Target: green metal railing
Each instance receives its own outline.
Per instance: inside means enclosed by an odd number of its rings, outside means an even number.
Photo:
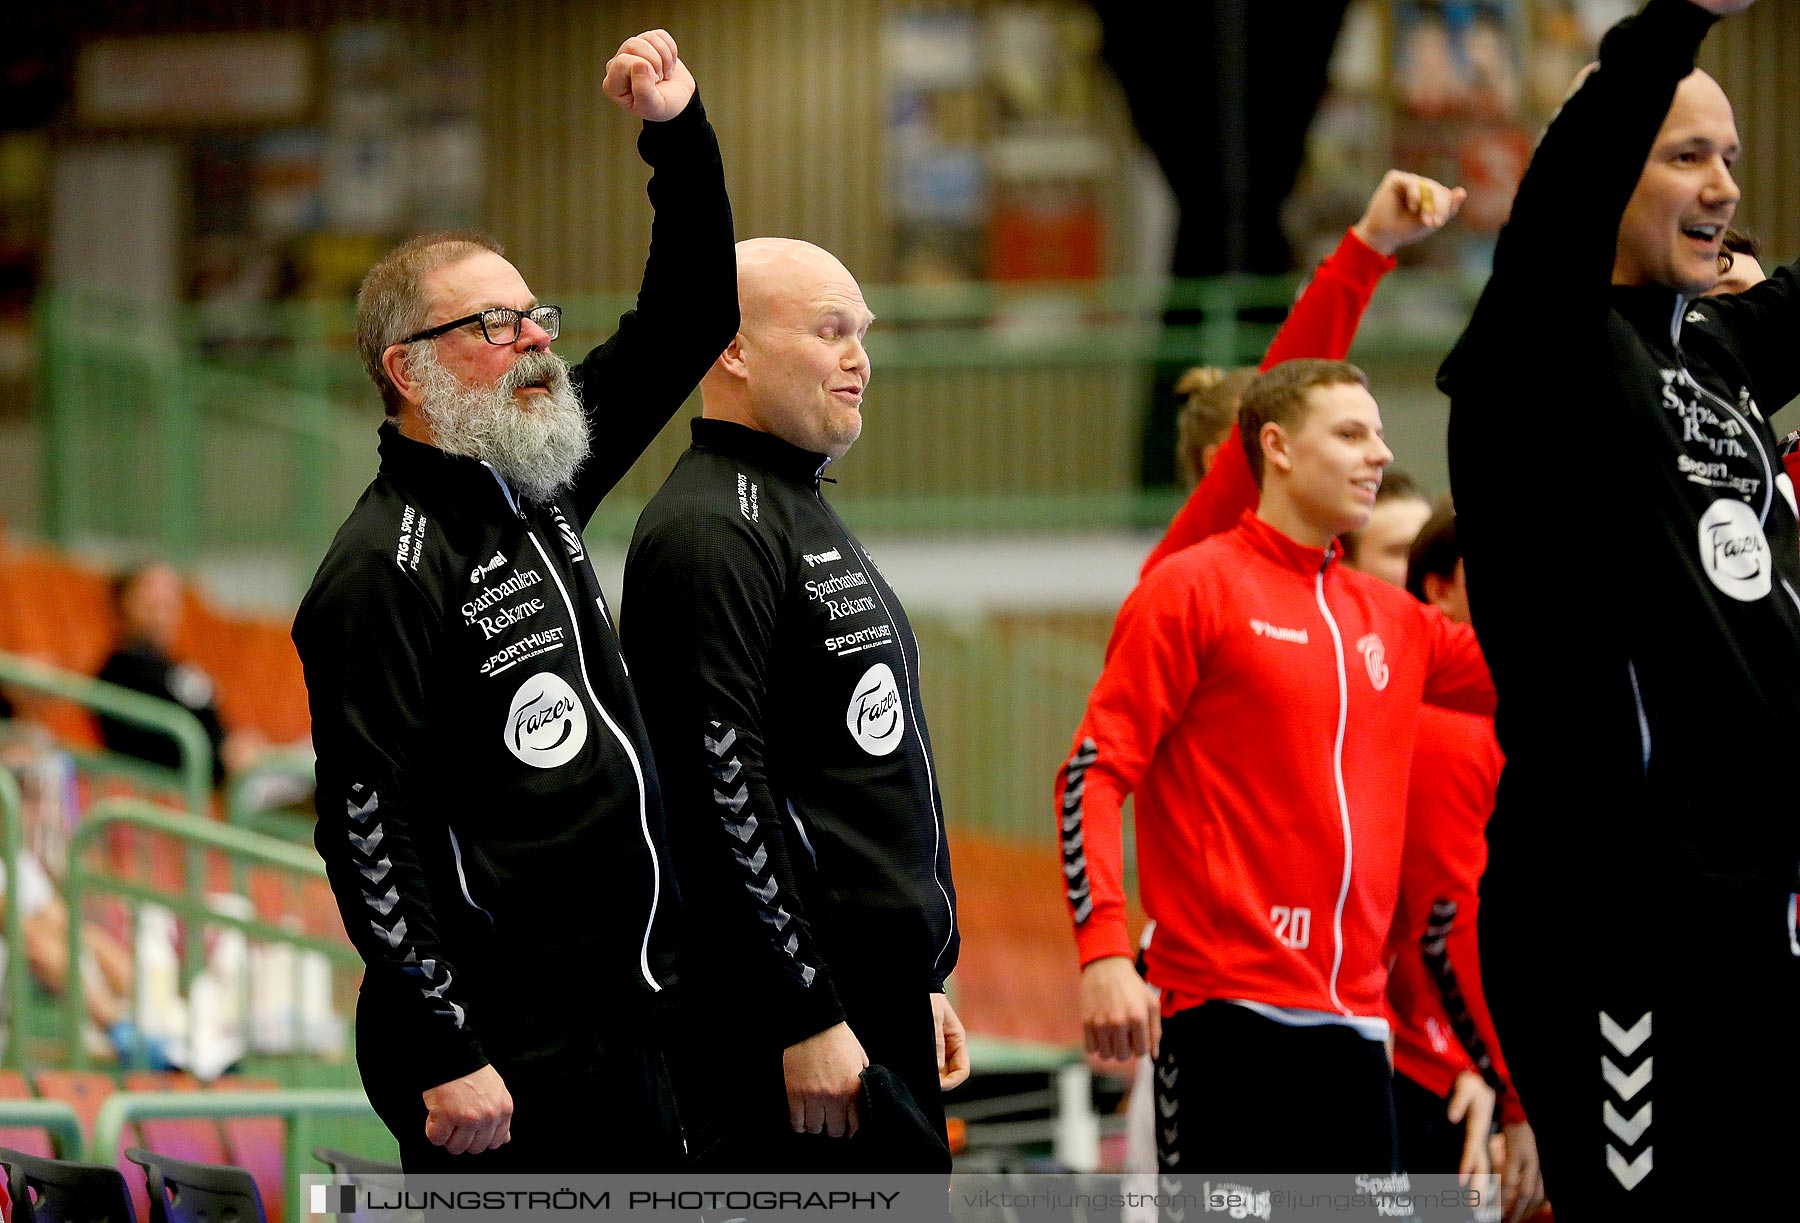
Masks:
[[[24,1033],[22,1029],[28,988],[25,940],[21,916],[19,860],[22,846],[23,803],[19,788],[10,772],[0,767],[0,854],[4,854],[5,882],[3,904],[6,956],[3,987],[5,995],[5,1047],[0,1062],[9,1068],[20,1068],[23,1064]]]
[[[163,906],[185,923],[187,941],[183,963],[184,985],[189,983],[203,960],[202,934],[208,925],[240,932],[248,939],[265,944],[285,945],[299,952],[318,952],[337,968],[360,972],[362,959],[345,939],[304,933],[260,918],[246,918],[217,911],[206,900],[209,854],[223,855],[230,863],[238,888],[250,870],[274,870],[288,875],[291,883],[326,880],[324,864],[309,848],[201,818],[173,813],[140,801],[114,800],[96,804],[73,835],[64,887],[69,911],[69,963],[81,963],[83,905],[91,897],[108,897]],[[114,829],[129,828],[168,838],[181,845],[184,868],[181,892],[173,893],[142,881],[112,876],[88,856]],[[65,1003],[67,1065],[80,1069],[87,1062],[82,1040],[82,1001],[79,990],[71,989]],[[241,1004],[246,1050],[254,1047],[250,1006]]]
[[[290,550],[306,572],[373,471],[376,400],[355,355],[348,307],[296,304],[234,310],[228,318],[192,307],[148,307],[94,294],[47,294],[37,306],[45,446],[45,530],[63,545],[98,536],[144,540],[178,563],[220,543]],[[870,288],[870,303],[883,320],[870,345],[878,374],[871,402],[881,421],[846,462],[842,501],[853,522],[864,499],[888,527],[1064,526],[1146,522],[1166,507],[1166,495],[1147,509],[1138,497],[1136,440],[1154,363],[1199,361],[1227,365],[1256,359],[1274,328],[1240,320],[1244,308],[1284,307],[1292,298],[1291,278],[1235,278],[1181,285],[1125,281],[1013,288],[984,284],[928,288]],[[589,533],[620,542],[686,440],[685,411],[622,484]],[[576,355],[609,334],[628,297],[567,299],[561,351]],[[1164,328],[1163,310],[1172,306],[1204,310],[1203,323]]]
[[[179,763],[174,772],[117,757],[103,758],[85,752],[78,762],[159,784],[157,788],[174,788],[188,811],[205,812],[210,801],[212,778],[212,749],[204,729],[193,714],[181,706],[75,672],[65,671],[19,655],[0,652],[0,683],[75,702],[92,711],[166,736],[176,743]]]
[[[58,1158],[73,1160],[83,1158],[86,1152],[84,1137],[79,1119],[68,1104],[61,1101],[37,1099],[0,1099],[0,1126],[42,1129],[49,1135]]]
[[[233,826],[287,841],[310,845],[315,821],[311,818],[285,809],[270,809],[262,805],[258,794],[262,787],[271,778],[300,783],[299,788],[310,790],[314,780],[314,763],[308,756],[271,755],[228,777],[225,794],[225,813],[227,822]]]
[[[311,1216],[305,1194],[299,1193],[298,1177],[310,1162],[315,1120],[323,1118],[365,1119],[380,1127],[371,1105],[361,1089],[274,1091],[153,1093],[121,1092],[108,1096],[99,1109],[86,1157],[93,1162],[112,1163],[120,1151],[126,1127],[140,1121],[162,1119],[191,1119],[278,1118],[286,1122],[285,1176],[289,1219],[294,1223],[305,1223]],[[0,1118],[7,1116],[0,1106]]]
[[[913,622],[920,644],[922,680],[947,823],[952,830],[1020,842],[1047,841],[1054,837],[1053,775],[1068,750],[1102,661],[1103,644],[1039,630],[1005,633],[986,623],[961,624],[921,617]]]

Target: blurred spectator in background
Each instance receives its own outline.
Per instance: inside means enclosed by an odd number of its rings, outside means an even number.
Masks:
[[[22,942],[32,977],[51,994],[62,995],[69,986],[68,926],[70,913],[43,864],[27,850],[19,858],[20,892],[19,896]],[[82,986],[87,1016],[101,1032],[108,1033],[122,1057],[128,1055],[133,1035],[127,1022],[133,977],[131,952],[106,930],[90,922],[83,926]],[[0,897],[11,884],[4,862],[0,862]],[[4,910],[0,908],[0,932],[4,932]],[[0,965],[4,964],[5,948],[0,946]]]
[[[1344,564],[1395,586],[1405,587],[1409,549],[1432,513],[1431,503],[1423,488],[1407,473],[1390,467],[1385,473],[1376,495],[1375,507],[1366,526],[1342,535]]]
[[[1138,134],[1161,168],[1179,210],[1169,274],[1178,280],[1238,273],[1280,275],[1292,269],[1293,256],[1278,219],[1301,166],[1305,137],[1326,86],[1328,65],[1349,0],[1319,0],[1304,6],[1253,3],[1249,0],[1211,0],[1187,5],[1094,4],[1104,32],[1103,56],[1119,81]],[[1173,483],[1171,392],[1182,368],[1165,364],[1158,369],[1143,440],[1142,478],[1149,487]],[[1163,317],[1170,326],[1199,322],[1196,310],[1171,308]]]
[[[1726,230],[1721,242],[1719,258],[1719,281],[1704,296],[1739,293],[1763,281],[1768,278],[1760,262],[1761,244],[1754,236],[1733,227]]]
[[[1239,400],[1259,371],[1254,367],[1241,367],[1228,371],[1214,366],[1196,366],[1185,371],[1174,385],[1174,393],[1182,405],[1178,413],[1176,457],[1182,488],[1192,490],[1210,469],[1217,454],[1235,429]]]
[[[0,740],[0,766],[14,775],[24,807],[20,812],[22,843],[17,863],[20,933],[0,947],[0,972],[4,968],[7,945],[21,945],[32,978],[52,995],[61,995],[70,987],[69,913],[54,879],[63,873],[64,835],[73,816],[68,783],[72,775],[68,759],[46,728],[31,719],[44,700],[29,690],[0,690],[8,723]],[[128,949],[106,929],[89,922],[83,924],[80,978],[86,1013],[94,1028],[86,1036],[93,1051],[115,1050],[122,1060],[131,1057],[139,1039],[129,1019],[133,984],[133,959]],[[142,1050],[151,1065],[166,1065],[156,1041]],[[0,859],[0,898],[13,885],[6,863]],[[6,934],[4,909],[0,907],[0,934]]]
[[[213,782],[221,783],[228,769],[240,769],[269,746],[261,734],[248,729],[228,734],[217,711],[213,678],[191,664],[177,662],[170,654],[183,620],[183,590],[180,576],[167,564],[153,563],[123,572],[113,585],[114,603],[121,627],[119,647],[108,658],[97,675],[101,680],[183,706],[199,720],[212,746]],[[164,733],[101,715],[99,720],[102,738],[107,750],[172,769],[180,766],[178,744]]]

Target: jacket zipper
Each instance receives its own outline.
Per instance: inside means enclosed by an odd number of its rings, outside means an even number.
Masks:
[[[1652,743],[1649,723],[1642,699],[1640,686],[1633,660],[1627,659],[1628,671],[1640,733],[1643,773],[1647,777],[1652,748]]]
[[[1337,993],[1337,981],[1343,956],[1343,914],[1353,875],[1353,840],[1342,766],[1343,749],[1346,731],[1348,702],[1346,668],[1341,633],[1325,599],[1324,583],[1326,570],[1323,565],[1316,574],[1315,587],[1317,603],[1333,639],[1338,690],[1338,715],[1332,763],[1344,844],[1344,866],[1340,889],[1333,915],[1334,952],[1327,990],[1332,1004],[1347,1017],[1353,1014],[1342,1002]]]
[[[640,761],[629,740],[604,706],[593,689],[585,658],[585,649],[579,627],[579,618],[558,571],[533,529],[503,476],[490,464],[483,462],[496,481],[507,505],[521,522],[526,524],[526,532],[556,587],[568,611],[584,688],[591,703],[621,746],[632,768],[638,791],[639,822],[652,872],[652,896],[640,950],[640,974],[652,992],[659,993],[664,989],[654,976],[649,964],[648,949],[660,903],[660,866],[647,818],[647,790]],[[602,600],[599,605],[604,620],[611,625]]]
[[[1687,299],[1678,295],[1675,321],[1671,330],[1672,350],[1675,361],[1685,380],[1701,394],[1727,412],[1751,439],[1757,448],[1764,473],[1764,500],[1759,515],[1759,524],[1765,524],[1773,499],[1775,470],[1768,452],[1753,426],[1739,411],[1722,396],[1703,385],[1699,379],[1692,376],[1685,362],[1680,345],[1680,322],[1686,311]]]
[[[648,949],[660,900],[660,868],[653,839],[648,826],[646,786],[640,761],[629,740],[607,710],[594,691],[586,663],[584,645],[575,608],[558,571],[533,529],[527,526],[527,536],[538,553],[560,594],[568,611],[584,688],[591,703],[623,749],[632,769],[637,784],[639,821],[651,868],[653,889],[650,907],[640,948],[640,973],[652,992],[660,993],[663,987],[655,978],[650,967]]]
[[[946,938],[933,960],[934,970],[948,948],[956,932],[956,914],[938,870],[944,834],[943,817],[938,805],[937,790],[930,750],[924,739],[917,714],[923,707],[917,696],[903,644],[901,644],[900,657],[908,691],[909,703],[915,715],[911,718],[913,734],[917,740],[927,774],[929,800],[933,817],[934,841],[932,877],[943,900],[947,918]],[[831,507],[814,487],[815,500],[830,514],[846,544],[868,570],[876,568]],[[870,586],[891,623],[898,627],[898,621],[887,604],[879,583],[872,580]],[[915,634],[911,634],[909,628],[916,654],[920,651]]]
[[[492,914],[472,898],[463,864],[459,840],[452,828],[446,828],[453,853],[453,859],[462,896],[469,906],[483,914],[487,919],[491,929],[495,925]]]
[[[1764,471],[1764,501],[1759,516],[1759,525],[1766,525],[1767,516],[1773,504],[1775,470],[1773,463],[1757,432],[1740,412],[1724,398],[1703,385],[1688,370],[1679,345],[1679,322],[1686,309],[1685,299],[1678,298],[1676,322],[1671,331],[1672,349],[1677,367],[1697,391],[1727,412],[1743,429],[1756,445]],[[1800,611],[1800,595],[1783,576],[1780,584],[1795,606]],[[1648,758],[1648,737],[1646,729],[1646,763]]]

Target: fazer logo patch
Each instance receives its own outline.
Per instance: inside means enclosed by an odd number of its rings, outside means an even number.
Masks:
[[[1698,525],[1698,545],[1703,569],[1716,587],[1731,598],[1751,603],[1767,595],[1773,590],[1770,550],[1756,513],[1741,501],[1726,498],[1715,501],[1700,517]]]
[[[866,671],[854,687],[846,714],[846,726],[853,739],[866,752],[875,756],[887,756],[899,747],[904,731],[904,710],[894,673],[886,663],[877,663]]]
[[[546,769],[558,767],[574,758],[585,744],[588,732],[587,714],[577,695],[567,682],[552,673],[541,673],[526,680],[517,691],[511,703],[504,731],[506,747],[519,760],[533,767]]]

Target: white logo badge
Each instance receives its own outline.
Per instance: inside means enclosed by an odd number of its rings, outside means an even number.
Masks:
[[[892,753],[900,744],[904,729],[904,709],[894,674],[886,663],[878,663],[868,669],[854,687],[846,716],[847,729],[860,747],[871,755],[884,756]]]
[[[1772,588],[1769,546],[1755,512],[1742,501],[1726,498],[1715,501],[1699,518],[1698,541],[1703,568],[1716,587],[1729,596],[1748,603],[1767,596]]]
[[[1390,676],[1389,670],[1385,662],[1385,646],[1378,635],[1371,633],[1360,638],[1356,644],[1357,650],[1363,657],[1371,684],[1376,691],[1383,691],[1388,683]]]
[[[504,731],[506,747],[517,758],[530,766],[547,769],[557,767],[573,759],[584,745],[588,731],[587,715],[577,695],[567,682],[552,673],[541,673],[530,678],[518,689],[511,703]]]

